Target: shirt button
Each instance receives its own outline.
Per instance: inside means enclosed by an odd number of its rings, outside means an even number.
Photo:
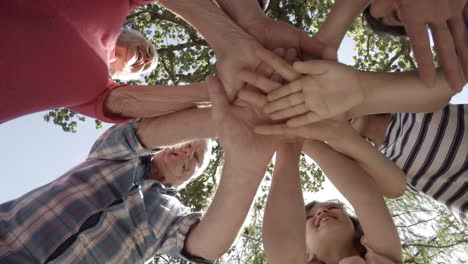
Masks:
[[[130,196],[128,196],[127,200],[130,201],[132,200],[132,197]]]
[[[80,240],[84,243],[86,240],[84,236],[85,235],[80,234],[79,236]]]
[[[107,215],[110,219],[112,217],[112,213],[108,212]]]

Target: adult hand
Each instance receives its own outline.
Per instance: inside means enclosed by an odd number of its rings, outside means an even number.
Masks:
[[[374,17],[381,17],[389,14],[395,10],[399,12],[400,19],[404,25],[411,42],[414,54],[418,63],[420,77],[427,85],[431,86],[435,83],[436,74],[432,57],[429,38],[427,34],[427,25],[430,28],[437,54],[438,54],[445,75],[453,90],[460,91],[468,78],[468,30],[463,20],[462,11],[467,4],[468,0],[447,0],[443,1],[435,0],[375,0],[371,7],[371,12]],[[459,66],[457,52],[461,61],[462,69]]]
[[[359,72],[347,66],[338,63],[327,61],[318,61],[296,62],[292,66],[273,54],[268,52],[259,52],[258,55],[287,80],[295,80],[283,86],[258,74],[250,73],[243,73],[239,76],[246,82],[268,93],[266,100],[259,96],[246,96],[242,94],[245,100],[258,105],[263,103],[264,110],[273,120],[290,119],[286,123],[290,126],[299,126],[338,116],[346,116],[346,113],[363,102],[365,97],[364,91],[361,87],[358,76]]]
[[[290,25],[284,22],[272,19],[266,16],[259,16],[254,20],[248,22],[250,23],[244,26],[245,30],[251,35],[255,37],[261,44],[270,49],[279,48],[294,48],[302,59],[318,59],[337,60],[337,49],[330,47],[326,44],[315,38],[311,37],[305,32]]]
[[[250,164],[255,165],[255,163],[268,163],[277,145],[276,140],[272,140],[272,137],[258,135],[253,132],[253,127],[262,121],[250,107],[244,107],[231,105],[227,99],[225,93],[222,88],[222,85],[218,79],[210,76],[206,78],[208,84],[210,96],[213,105],[212,110],[212,118],[217,129],[217,135],[224,150],[232,159],[241,160],[248,160]]]

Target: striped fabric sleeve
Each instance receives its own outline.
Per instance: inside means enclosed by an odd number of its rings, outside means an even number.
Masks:
[[[136,132],[139,120],[135,120],[129,122],[118,124],[110,128],[99,137],[91,149],[87,159],[125,160],[130,160],[142,156],[154,154],[155,152],[142,146],[136,135]]]

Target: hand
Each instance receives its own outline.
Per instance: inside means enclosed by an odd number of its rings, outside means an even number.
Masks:
[[[375,0],[371,7],[371,12],[374,17],[381,17],[397,10],[401,20],[404,25],[411,42],[414,54],[418,63],[420,76],[425,83],[430,86],[434,84],[436,76],[429,39],[426,26],[430,28],[436,50],[446,77],[452,89],[457,92],[461,90],[466,79],[468,79],[468,40],[467,42],[468,30],[462,16],[462,10],[467,4],[468,0],[447,0],[443,1],[435,0]],[[458,51],[464,73],[464,77],[459,65],[457,54]]]
[[[248,70],[257,71],[261,61],[255,56],[255,51],[264,48],[253,39],[240,38],[234,48],[227,50],[217,51],[217,60],[216,64],[217,74],[225,90],[228,97],[229,101],[234,101],[240,88],[244,87],[245,83],[237,78],[236,74],[242,70]]]
[[[258,135],[253,132],[253,127],[260,122],[262,122],[251,108],[247,107],[234,106],[229,103],[223,90],[220,81],[214,77],[208,76],[207,79],[211,101],[213,105],[212,110],[212,118],[217,128],[217,134],[224,151],[236,159],[248,160],[249,164],[264,163],[268,163],[277,145],[276,140],[272,140],[272,137]]]
[[[284,86],[257,74],[247,73],[242,72],[240,77],[248,83],[259,88],[268,93],[267,100],[257,95],[251,95],[243,100],[249,101],[258,105],[263,103],[264,111],[274,120],[278,120],[292,118],[286,122],[290,126],[299,126],[338,116],[346,115],[348,111],[359,105],[364,101],[365,97],[364,91],[361,87],[358,76],[359,72],[350,67],[338,63],[327,61],[317,61],[297,62],[292,66],[270,52],[258,52],[258,56],[264,61],[268,63],[287,80],[295,80]]]
[[[299,137],[321,141],[325,141],[333,147],[339,149],[341,145],[354,140],[363,140],[357,132],[349,125],[348,121],[342,120],[329,120],[331,119],[299,127],[289,127],[284,124],[279,124],[259,125],[255,127],[255,132],[262,135],[274,135],[286,137]]]
[[[300,57],[310,59],[318,59],[337,60],[337,52],[335,48],[328,47],[326,44],[314,38],[310,37],[307,33],[284,22],[271,19],[266,16],[261,16],[256,19],[244,26],[245,30],[251,35],[255,37],[261,44],[270,49],[279,48],[295,48]]]

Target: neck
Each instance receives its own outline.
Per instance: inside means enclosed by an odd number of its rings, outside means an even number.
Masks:
[[[334,240],[332,246],[328,243],[321,243],[316,251],[318,259],[328,264],[338,264],[343,259],[347,257],[354,256],[359,256],[359,252],[355,249],[353,244],[353,240],[340,240],[339,242]]]
[[[389,114],[384,116],[379,116],[375,115],[373,116],[369,119],[369,123],[367,129],[365,133],[365,136],[369,138],[375,143],[377,147],[382,145],[385,141],[387,129],[391,121],[392,117],[393,116]]]

